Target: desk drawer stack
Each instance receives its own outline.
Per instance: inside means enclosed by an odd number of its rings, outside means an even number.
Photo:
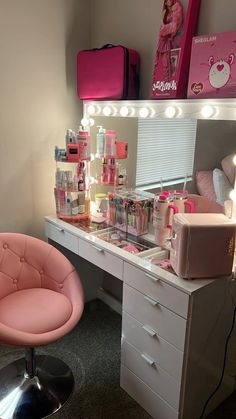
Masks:
[[[189,299],[188,295],[166,284],[155,277],[125,262],[124,267],[122,338],[121,361],[121,386],[147,410],[156,419],[177,419],[179,408],[184,350]]]
[[[132,397],[155,419],[198,419],[201,415],[205,402],[216,387],[221,376],[224,356],[224,347],[232,320],[233,307],[228,290],[231,282],[226,279],[219,279],[191,294],[187,293],[149,273],[125,261],[124,266],[121,360],[121,387]],[[223,400],[232,393],[234,386],[234,379],[226,372],[224,379],[218,391],[207,406],[206,413],[210,412]]]

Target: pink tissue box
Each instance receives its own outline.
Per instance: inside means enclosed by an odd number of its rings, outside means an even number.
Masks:
[[[188,98],[223,98],[236,97],[236,31],[230,32],[201,36],[193,37],[188,88]]]

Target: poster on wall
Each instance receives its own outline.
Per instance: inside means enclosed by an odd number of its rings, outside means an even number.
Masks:
[[[161,24],[158,37],[157,47],[153,74],[151,94],[151,99],[157,99],[182,98],[186,97],[187,86],[188,82],[188,75],[191,51],[192,38],[195,33],[201,0],[163,0],[161,19]]]
[[[231,32],[219,33],[194,37],[192,43],[192,50],[189,76],[188,93],[188,98],[236,98],[236,31]]]

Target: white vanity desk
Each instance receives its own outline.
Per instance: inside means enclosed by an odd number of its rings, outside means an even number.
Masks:
[[[129,393],[154,419],[199,419],[205,403],[218,384],[222,371],[226,339],[231,328],[234,308],[231,296],[233,285],[231,279],[205,280],[186,281],[152,264],[148,261],[129,253],[98,238],[92,233],[87,233],[55,217],[47,216],[45,220],[45,231],[48,238],[123,281],[121,364],[121,387]],[[220,388],[210,402],[206,411],[208,413],[233,392],[235,379],[227,368]]]

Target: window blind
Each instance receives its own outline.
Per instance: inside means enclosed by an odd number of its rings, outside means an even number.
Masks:
[[[197,122],[193,120],[189,120],[183,119],[179,120],[173,119],[148,119],[138,118],[138,125],[137,163],[136,170],[136,186],[141,187],[159,184],[161,179],[164,185],[182,182],[186,175],[192,177],[196,136],[196,130]]]

